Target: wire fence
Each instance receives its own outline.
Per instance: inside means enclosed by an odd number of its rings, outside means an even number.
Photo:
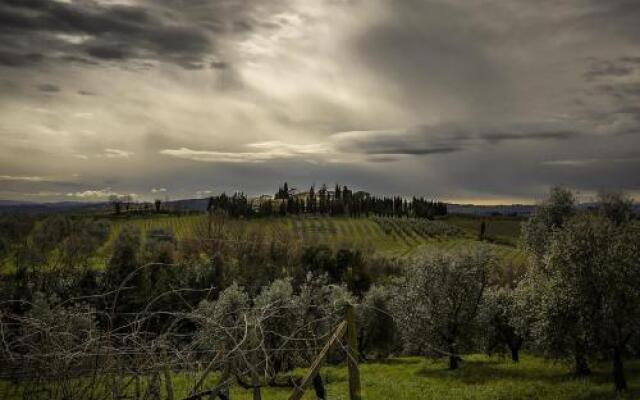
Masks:
[[[25,314],[6,311],[14,301],[0,303],[0,337],[0,399],[147,399],[151,400],[184,398],[211,387],[224,388],[232,382],[232,398],[255,398],[262,387],[271,390],[293,390],[307,384],[302,377],[292,374],[293,369],[310,367],[319,355],[357,364],[341,337],[334,339],[336,329],[344,319],[346,310],[356,301],[340,286],[326,286],[317,294],[312,287],[297,296],[276,294],[252,299],[244,297],[240,291],[227,293],[214,302],[204,302],[196,307],[185,307],[185,312],[155,309],[159,299],[166,296],[179,297],[180,293],[190,289],[174,289],[153,298],[136,312],[118,310],[127,290],[127,281],[147,264],[135,270],[114,290],[107,293],[54,302],[42,298],[20,304],[31,310]],[[106,299],[109,306],[99,310],[87,305],[87,299]],[[326,349],[328,340],[336,340],[332,353]]]

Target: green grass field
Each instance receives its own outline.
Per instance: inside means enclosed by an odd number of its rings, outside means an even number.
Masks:
[[[363,399],[371,400],[468,399],[608,399],[620,398],[637,399],[640,394],[639,363],[630,363],[627,369],[630,386],[630,392],[618,398],[614,392],[609,372],[608,365],[596,369],[591,377],[576,379],[570,374],[568,365],[549,362],[540,358],[525,355],[520,363],[516,364],[504,358],[479,355],[466,356],[460,369],[456,371],[449,371],[444,360],[433,361],[420,358],[397,358],[381,363],[369,363],[360,365]],[[348,390],[346,367],[328,367],[323,369],[322,375],[327,383],[328,399],[348,400]],[[290,390],[265,390],[265,399],[282,400],[287,399]],[[236,388],[235,399],[250,399],[250,393]],[[309,392],[304,399],[314,399]]]
[[[360,367],[362,398],[366,400],[386,400],[391,399],[408,400],[436,399],[441,400],[478,399],[550,399],[592,400],[599,399],[637,399],[640,395],[640,362],[628,362],[626,370],[629,382],[629,391],[621,395],[614,393],[608,365],[596,365],[591,376],[577,379],[570,374],[568,365],[549,361],[525,354],[518,365],[500,356],[468,355],[457,371],[449,371],[444,360],[428,360],[416,357],[393,358],[383,362],[362,363]],[[329,366],[322,369],[321,373],[327,389],[328,400],[348,400],[347,369],[343,366]],[[188,375],[184,373],[174,375],[172,379],[175,398],[182,399],[189,393],[192,384],[200,374],[195,372]],[[291,392],[291,388],[262,388],[262,398],[266,400],[286,400]],[[232,385],[231,400],[251,400],[251,391]],[[0,399],[17,399],[8,383],[0,384]],[[203,387],[210,387],[216,383],[216,376],[210,376]],[[311,389],[303,398],[307,400],[315,399]],[[300,369],[294,372],[296,376],[302,376],[306,370]]]

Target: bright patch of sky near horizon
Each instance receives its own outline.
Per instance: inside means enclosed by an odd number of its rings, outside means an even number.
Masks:
[[[382,194],[424,195],[447,200],[483,203],[529,202],[541,198],[551,185],[563,184],[587,194],[602,189],[623,189],[638,197],[640,184],[640,3],[632,0],[571,0],[565,1],[485,0],[474,2],[462,0],[276,0],[272,1],[184,0],[2,0],[0,10],[0,198],[39,201],[103,199],[112,194],[134,194],[147,200],[156,197],[182,198],[239,189],[251,194],[270,193],[283,181],[302,186],[336,182]]]

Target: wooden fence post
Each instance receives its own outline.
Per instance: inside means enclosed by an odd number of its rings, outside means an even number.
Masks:
[[[134,400],[140,400],[141,398],[141,387],[140,376],[138,371],[136,368],[135,372],[134,391]]]
[[[290,395],[289,400],[299,400],[303,395],[309,385],[318,373],[327,355],[331,349],[345,333],[347,326],[346,321],[342,321],[336,329],[331,337],[313,362],[310,368],[299,386],[295,387],[294,392]]]
[[[221,357],[222,358],[224,354],[224,349],[220,349],[204,370],[201,376],[196,383],[191,392],[191,396],[197,393],[204,382]]]
[[[166,397],[167,400],[174,400],[173,384],[172,383],[171,370],[169,366],[166,364],[163,368],[163,372],[165,385]],[[165,363],[167,362],[166,360]]]
[[[353,305],[348,305],[346,310],[347,332],[347,344],[348,356],[347,360],[349,381],[349,390],[350,400],[361,400],[361,392],[360,377],[358,367],[358,356],[357,331],[355,317],[355,313]]]
[[[154,370],[151,374],[149,381],[147,391],[149,395],[144,397],[153,400],[161,400],[160,385],[160,378],[158,370]]]
[[[163,342],[161,349],[162,375],[163,373],[166,395],[166,400],[174,400],[174,396],[172,380],[171,371],[169,360],[167,353],[167,344]]]
[[[253,400],[261,400],[261,390],[259,377],[258,372],[256,369],[258,364],[257,355],[257,350],[253,350],[251,353],[251,364],[252,362],[251,371],[251,377],[253,396]]]

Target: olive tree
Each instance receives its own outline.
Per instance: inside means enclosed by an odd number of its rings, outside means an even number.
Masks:
[[[198,345],[204,348],[222,350],[227,371],[233,373],[241,386],[258,391],[263,384],[282,385],[276,381],[278,373],[286,372],[295,367],[308,366],[315,358],[344,316],[345,306],[354,303],[354,299],[344,286],[326,284],[326,279],[310,276],[301,287],[298,295],[294,294],[290,280],[277,280],[262,289],[256,297],[251,298],[243,288],[235,283],[225,289],[216,301],[203,301],[191,316],[197,327]],[[314,380],[317,397],[324,398],[324,388],[319,374]],[[289,380],[285,385],[293,384]],[[244,378],[250,378],[250,383]]]
[[[521,245],[530,258],[534,267],[540,268],[543,259],[548,247],[551,234],[562,227],[564,223],[572,217],[576,212],[576,202],[575,195],[570,190],[560,187],[554,187],[551,190],[547,199],[537,206],[530,218],[522,225],[521,240]]]
[[[507,347],[511,354],[512,361],[519,362],[519,352],[524,342],[524,334],[518,330],[518,323],[516,314],[519,310],[516,301],[515,293],[513,289],[506,287],[496,287],[487,289],[481,309],[480,318],[485,332],[483,336],[486,351],[490,353],[494,350]]]
[[[40,393],[45,392],[49,398],[59,398],[72,400],[85,398],[86,394],[101,383],[102,376],[98,375],[84,379],[77,379],[78,371],[92,367],[95,357],[91,357],[99,348],[100,333],[94,318],[94,310],[87,306],[79,305],[63,306],[61,301],[55,297],[48,297],[41,293],[36,293],[29,312],[22,316],[16,316],[11,321],[20,326],[19,334],[11,337],[3,337],[3,350],[10,354],[0,354],[7,372],[15,371],[19,383],[22,375],[29,377],[28,384],[22,385],[23,398],[42,398]]]
[[[449,253],[426,254],[418,257],[408,269],[396,288],[393,305],[394,314],[407,352],[442,356],[446,354],[449,358],[449,369],[457,369],[460,358],[459,354],[470,347],[476,334],[478,310],[484,294],[490,269],[494,263],[494,258],[483,246],[469,251]]]
[[[269,380],[268,384],[275,384],[277,374],[291,370],[296,364],[296,352],[290,350],[296,346],[296,327],[294,322],[299,313],[299,300],[294,294],[290,280],[286,279],[273,281],[269,286],[265,286],[255,300],[254,305],[262,320],[261,328],[264,335],[262,343],[266,350],[264,354],[266,358],[265,363],[266,376]]]
[[[583,321],[575,318],[564,318],[565,314],[575,316],[568,310],[549,309],[545,307],[550,297],[564,295],[549,288],[553,265],[548,263],[548,253],[554,237],[577,212],[575,195],[570,190],[560,187],[553,187],[550,192],[548,198],[538,205],[529,219],[522,225],[521,246],[529,257],[530,267],[525,277],[520,283],[516,291],[517,303],[524,312],[518,315],[516,323],[521,334],[525,331],[531,331],[536,338],[535,342],[542,351],[553,357],[564,357],[573,356],[575,363],[575,371],[577,375],[586,375],[590,373],[587,358],[589,344],[585,338],[586,333]],[[568,336],[546,334],[555,329],[559,332],[573,332]],[[561,302],[559,298],[555,302]]]
[[[563,230],[555,234],[546,261],[549,272],[549,282],[542,301],[543,328],[541,332],[551,344],[562,345],[567,342],[584,341],[589,349],[609,356],[613,363],[613,376],[617,390],[625,390],[626,384],[623,367],[623,357],[630,340],[640,327],[640,225],[633,223],[616,225],[611,219],[585,214],[570,220]]]
[[[372,286],[363,297],[361,304],[358,308],[359,352],[363,357],[369,354],[375,354],[376,357],[385,358],[392,352],[395,344],[396,330],[395,323],[390,306],[393,292],[384,286]]]
[[[615,191],[601,191],[598,195],[598,208],[600,215],[610,220],[617,225],[629,222],[633,216],[633,200],[627,196],[623,192]]]
[[[212,348],[218,350],[228,351],[242,345],[246,340],[247,332],[247,320],[250,309],[250,300],[248,295],[245,290],[234,282],[234,283],[220,293],[219,299],[212,301],[203,300],[194,313],[194,319],[199,326],[198,330],[199,342],[206,348]]]

